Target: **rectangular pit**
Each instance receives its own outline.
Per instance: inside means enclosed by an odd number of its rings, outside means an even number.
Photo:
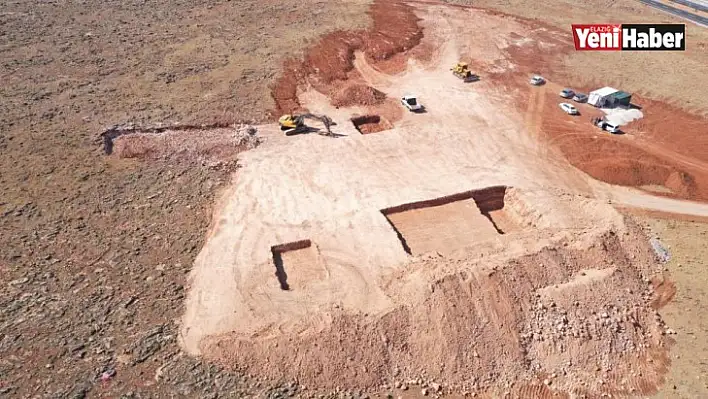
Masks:
[[[518,230],[519,226],[514,215],[505,207],[507,186],[495,186],[483,189],[468,191],[434,199],[405,204],[381,210],[397,234],[405,251],[414,255],[435,251],[443,253],[450,252],[470,245],[477,241],[481,241]]]
[[[377,133],[386,130],[390,129],[394,126],[386,119],[378,115],[372,114],[368,114],[370,115],[357,116],[350,118],[355,128],[362,134],[366,134]]]
[[[495,229],[500,234],[504,234],[518,230],[520,226],[518,225],[516,215],[512,215],[507,206],[506,208],[507,187],[503,186],[496,186],[478,190],[472,191],[471,194],[481,214],[487,218],[491,222]]]
[[[302,288],[311,281],[321,279],[325,271],[317,247],[312,244],[311,240],[308,239],[271,246],[271,250],[273,262],[275,269],[275,275],[280,286],[281,290],[288,291],[295,287]]]

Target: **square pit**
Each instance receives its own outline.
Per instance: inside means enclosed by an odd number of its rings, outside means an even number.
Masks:
[[[352,117],[351,120],[355,128],[362,134],[367,134],[376,133],[391,129],[393,126],[387,119],[379,115],[371,114],[366,115]]]
[[[324,276],[326,272],[325,268],[318,251],[317,246],[312,244],[311,240],[302,240],[273,246],[271,248],[273,263],[275,270],[275,276],[282,290],[287,291],[304,288],[309,282],[321,280]]]
[[[396,206],[381,211],[395,230],[404,249],[409,254],[416,255],[434,251],[442,253],[446,253],[469,246],[475,242],[487,240],[505,234],[520,230],[516,215],[506,207],[505,199],[507,190],[506,186],[497,186],[478,190],[469,191],[439,198]]]

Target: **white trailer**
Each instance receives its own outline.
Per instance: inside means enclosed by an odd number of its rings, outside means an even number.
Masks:
[[[615,100],[613,94],[620,91],[611,87],[603,87],[603,88],[590,92],[588,96],[588,103],[596,107],[611,107],[614,103]]]

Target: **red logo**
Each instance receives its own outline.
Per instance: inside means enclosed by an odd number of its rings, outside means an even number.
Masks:
[[[614,24],[572,24],[573,37],[576,50],[585,51],[621,51],[623,46],[622,37],[622,25]]]

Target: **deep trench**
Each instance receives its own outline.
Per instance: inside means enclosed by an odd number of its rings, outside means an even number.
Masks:
[[[112,126],[106,129],[98,135],[100,141],[103,147],[103,150],[106,155],[111,155],[113,151],[114,140],[123,135],[138,133],[145,134],[157,134],[162,133],[168,130],[180,131],[185,130],[208,129],[223,128],[234,126],[234,123],[225,123],[219,122],[216,123],[196,125],[192,124],[177,124],[150,126],[120,125]]]

